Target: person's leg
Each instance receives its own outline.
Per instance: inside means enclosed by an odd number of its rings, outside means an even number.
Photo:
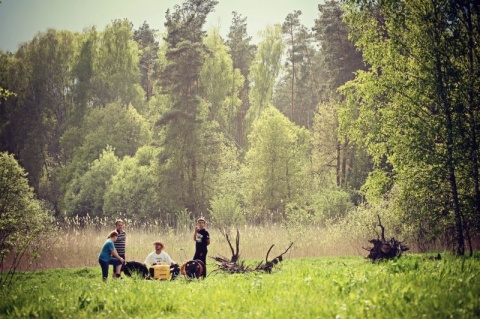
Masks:
[[[193,260],[200,260],[202,259],[202,255],[204,254],[201,253],[196,251],[194,255]]]
[[[121,276],[122,264],[123,263],[119,264],[120,265],[116,266],[116,276],[117,278]]]
[[[202,259],[201,259],[204,265],[203,268],[204,268],[203,271],[203,275],[202,273],[203,278],[206,278],[207,269],[206,258],[206,254],[203,254]]]
[[[202,261],[204,265],[203,266],[203,271],[202,275],[205,279],[206,275],[206,253],[203,253],[195,252],[195,254],[193,258],[193,260],[198,260]]]
[[[118,278],[121,276],[121,272],[122,264],[120,260],[116,258],[112,257],[111,259],[110,257],[109,264],[110,264],[114,266],[115,271],[113,275],[113,278]]]
[[[116,278],[117,271],[116,270],[116,265],[113,265],[112,268],[112,277],[115,278]],[[119,254],[119,256],[123,258],[125,261],[125,254]],[[125,270],[124,269],[124,264],[122,264],[121,271]]]
[[[180,274],[180,268],[178,264],[172,264],[170,268],[171,275],[172,273],[171,280],[172,280],[176,279]]]
[[[109,264],[99,259],[99,263],[101,267],[102,271],[102,277],[103,281],[106,281],[108,277]]]
[[[125,254],[120,254],[118,255],[124,259],[124,263],[122,263],[121,267],[121,271],[124,271],[124,267],[126,262]]]

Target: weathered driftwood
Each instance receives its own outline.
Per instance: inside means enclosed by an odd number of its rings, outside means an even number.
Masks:
[[[270,261],[269,262],[268,257],[274,245],[271,245],[266,255],[265,262],[261,261],[256,267],[252,267],[245,264],[245,261],[241,260],[240,259],[239,247],[240,243],[240,235],[238,229],[237,232],[235,250],[232,245],[229,236],[225,233],[224,235],[229,245],[232,255],[230,259],[222,256],[216,257],[210,257],[217,262],[217,269],[214,271],[225,271],[231,273],[245,273],[257,271],[264,271],[270,273],[275,265],[283,260],[283,255],[287,253],[289,249],[293,246],[293,241],[290,245],[284,252]]]
[[[372,239],[368,241],[374,246],[370,248],[363,248],[369,252],[367,258],[372,260],[373,262],[381,260],[388,259],[396,258],[401,256],[403,252],[409,250],[409,247],[404,244],[393,237],[389,240],[385,240],[385,229],[381,222],[380,217],[381,216],[377,215],[379,223],[378,225],[381,229],[381,237],[380,239],[377,232],[377,239]]]

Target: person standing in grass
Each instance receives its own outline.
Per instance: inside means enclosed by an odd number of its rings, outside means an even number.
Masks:
[[[118,234],[118,238],[116,242],[115,243],[115,250],[116,248],[118,254],[125,260],[126,248],[126,233],[124,230],[124,224],[123,220],[118,219],[115,224],[116,226],[116,231]]]
[[[117,231],[112,231],[103,246],[99,256],[99,263],[101,267],[102,271],[102,277],[103,281],[107,281],[108,275],[109,265],[113,265],[115,270],[114,273],[114,278],[121,278],[121,272],[122,264],[124,263],[124,259],[118,254],[115,248],[114,244],[118,239],[118,235]]]
[[[126,252],[126,233],[124,230],[124,224],[123,220],[118,219],[115,224],[116,228],[116,232],[118,233],[118,238],[116,242],[114,243],[115,247],[116,250],[119,256],[126,260],[125,254]],[[122,265],[122,271],[124,266],[125,265]],[[114,268],[114,273],[115,271],[115,266]]]
[[[203,273],[202,275],[204,279],[206,276],[206,258],[208,251],[207,247],[210,243],[210,239],[209,232],[205,229],[206,223],[205,218],[199,218],[196,225],[193,238],[196,243],[195,252],[193,259],[202,261],[204,265]]]

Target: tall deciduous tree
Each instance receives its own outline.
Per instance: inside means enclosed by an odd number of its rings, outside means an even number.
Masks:
[[[339,137],[338,128],[338,116],[336,106],[334,103],[325,103],[320,105],[315,116],[312,133],[312,168],[314,173],[321,184],[326,188],[335,186],[339,186],[339,182],[338,178],[340,177],[338,170],[340,166],[338,162],[341,158],[339,153],[338,144]]]
[[[350,192],[353,200],[357,203],[361,200],[359,192],[368,175],[372,170],[372,162],[370,158],[363,148],[353,144],[348,138],[345,138],[345,131],[349,129],[347,120],[351,115],[343,103],[332,101],[319,104],[314,120],[312,131],[313,136],[312,143],[312,164],[313,172],[318,179],[322,189],[330,187],[340,188],[345,191]]]
[[[294,120],[295,101],[296,95],[295,97],[296,73],[296,62],[299,60],[298,53],[297,43],[299,42],[296,36],[298,31],[301,27],[300,18],[299,18],[302,13],[300,10],[296,10],[292,13],[289,13],[286,18],[284,23],[282,25],[282,32],[287,36],[287,40],[286,40],[288,48],[287,50],[288,62],[291,68],[291,72],[290,109],[288,113],[290,118],[290,119]]]
[[[240,98],[242,102],[241,106],[237,110],[235,121],[236,133],[236,138],[237,144],[244,148],[246,147],[246,138],[245,119],[249,106],[249,93],[250,83],[248,78],[250,66],[255,56],[256,46],[250,43],[252,38],[247,32],[247,17],[242,17],[242,15],[234,11],[232,14],[233,16],[226,43],[229,48],[233,63],[233,69],[239,69],[244,79],[243,87],[240,92]]]
[[[53,229],[49,212],[44,208],[42,204],[35,196],[32,188],[28,185],[27,174],[11,154],[3,152],[0,155],[0,270],[0,284],[4,287],[8,287],[15,278],[17,268],[21,262],[28,258],[32,258],[39,257],[37,250],[41,244],[43,239],[47,237],[49,229]]]
[[[128,218],[138,220],[150,220],[157,217],[167,222],[160,213],[166,211],[165,207],[167,202],[163,198],[159,198],[158,187],[158,160],[159,149],[149,146],[144,146],[138,150],[134,157],[125,156],[119,164],[118,172],[113,176],[105,189],[103,210],[106,216],[114,218],[120,214]]]
[[[324,4],[318,5],[319,17],[315,21],[314,31],[320,46],[319,56],[321,63],[324,82],[321,94],[324,102],[318,105],[314,128],[316,132],[317,139],[314,143],[314,151],[317,159],[324,159],[314,165],[318,172],[331,170],[335,172],[335,182],[337,187],[354,191],[359,189],[365,178],[365,168],[368,172],[368,158],[365,153],[346,136],[339,125],[339,118],[344,113],[337,110],[342,107],[344,98],[337,90],[341,85],[354,78],[355,72],[364,68],[361,52],[356,49],[353,43],[349,39],[349,27],[343,20],[343,12],[338,1],[328,1]],[[323,131],[326,135],[318,134]],[[348,114],[355,114],[353,110]],[[328,145],[329,147],[322,147]]]
[[[302,126],[312,128],[314,114],[320,99],[320,91],[322,87],[322,73],[320,69],[318,49],[314,47],[314,36],[305,26],[300,23],[301,11],[295,11],[292,13],[288,14],[282,26],[282,30],[285,38],[287,57],[285,64],[284,75],[277,84],[274,95],[274,105],[290,118],[294,123]]]
[[[250,148],[246,155],[245,160],[243,193],[248,211],[252,220],[264,220],[272,215],[275,221],[283,220],[286,205],[293,202],[300,201],[308,188],[309,154],[309,143],[310,135],[306,129],[298,127],[290,121],[274,107],[270,105],[254,123],[249,139]]]
[[[94,66],[97,60],[99,40],[98,39],[99,35],[95,28],[91,28],[82,34],[79,40],[78,49],[78,57],[72,69],[73,76],[75,79],[74,95],[75,111],[72,115],[69,123],[70,128],[73,127],[77,128],[81,126],[88,107],[92,106],[93,96],[92,96],[94,89],[92,79],[94,75]]]
[[[224,134],[235,142],[234,122],[237,110],[241,103],[239,96],[239,92],[243,85],[243,78],[239,69],[234,69],[231,57],[228,52],[227,46],[223,42],[218,29],[213,27],[205,39],[205,44],[210,53],[207,55],[200,74],[201,83],[204,90],[204,99],[210,103],[209,119],[218,122]]]
[[[12,53],[6,53],[0,51],[0,150],[8,150],[14,140],[11,136],[12,132],[12,127],[8,127],[11,120],[13,103],[7,103],[7,98],[12,98],[16,95],[10,91],[11,89],[12,83],[10,83],[10,78],[9,74],[12,72],[15,61]]]
[[[15,92],[16,96],[5,102],[7,123],[2,128],[2,136],[8,136],[6,149],[18,156],[20,163],[29,173],[30,183],[47,199],[54,200],[48,197],[48,186],[53,168],[63,164],[64,158],[60,145],[60,139],[68,124],[71,116],[75,110],[73,101],[74,79],[70,71],[74,65],[75,59],[76,35],[66,31],[58,32],[53,29],[46,32],[38,34],[33,40],[22,45],[12,58],[7,75],[8,87]],[[44,178],[45,184],[41,184]]]
[[[116,175],[119,169],[119,159],[115,156],[113,148],[109,146],[102,153],[99,157],[90,164],[88,170],[81,175],[74,178],[71,182],[65,194],[64,203],[66,211],[68,211],[70,216],[80,216],[103,217],[104,196],[113,176]]]
[[[351,102],[359,106],[358,117],[351,128],[350,136],[363,141],[370,153],[379,162],[383,157],[392,167],[393,184],[398,193],[399,206],[405,213],[404,217],[421,231],[428,232],[434,236],[441,230],[455,234],[456,254],[463,255],[465,251],[465,236],[468,238],[477,214],[478,204],[475,200],[478,186],[478,165],[476,157],[478,141],[478,105],[478,85],[479,60],[472,58],[479,48],[478,33],[471,31],[479,28],[479,7],[476,1],[451,2],[410,0],[399,2],[380,2],[360,1],[361,5],[354,1],[350,2],[348,20],[357,43],[363,50],[365,59],[373,66],[369,72],[360,72],[355,80],[344,89]]]
[[[98,57],[95,61],[94,68],[94,75],[92,79],[93,87],[93,105],[103,107],[109,103],[115,102],[119,102],[124,105],[131,105],[138,106],[142,100],[141,96],[140,79],[138,46],[133,39],[133,26],[131,22],[126,20],[115,20],[100,34],[98,50]]]
[[[113,147],[115,155],[121,159],[126,156],[134,156],[140,147],[150,143],[152,136],[148,122],[132,107],[125,107],[119,104],[113,103],[103,108],[97,108],[91,109],[85,117],[84,121],[81,128],[67,131],[62,137],[62,148],[71,151],[71,160],[64,166],[56,170],[55,175],[61,185],[62,200],[63,204],[61,208],[65,208],[65,202],[69,200],[64,198],[72,195],[64,195],[68,193],[74,193],[78,191],[78,181],[89,169],[89,165],[100,156],[107,147]],[[77,140],[80,136],[82,137],[79,145]],[[77,208],[75,211],[69,211],[69,213],[78,212]],[[82,214],[89,213],[85,209]],[[66,207],[75,207],[69,204]],[[97,209],[97,215],[101,211]]]
[[[268,26],[262,34],[262,39],[259,45],[253,62],[250,68],[249,78],[251,85],[249,100],[251,104],[247,114],[247,123],[251,126],[256,119],[260,117],[262,111],[269,107],[272,102],[274,85],[282,66],[281,62],[284,46],[282,36],[281,25]]]

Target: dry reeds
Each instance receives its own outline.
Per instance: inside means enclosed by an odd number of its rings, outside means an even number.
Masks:
[[[207,226],[211,236],[211,244],[209,248],[209,256],[226,256],[231,252],[222,233],[226,232],[235,233],[238,228],[242,235],[242,243],[241,258],[248,260],[262,260],[265,256],[265,252],[271,245],[276,244],[271,255],[277,255],[282,247],[287,247],[292,242],[296,243],[284,258],[296,258],[347,255],[362,255],[361,244],[357,247],[349,243],[333,242],[326,237],[327,232],[320,226],[313,225],[305,226],[300,229],[293,229],[281,224],[271,224],[265,225],[243,225],[237,228],[228,230]],[[72,267],[89,267],[98,265],[98,255],[109,232],[115,228],[115,220],[110,220],[103,218],[71,218],[57,224],[58,230],[42,251],[38,251],[41,257],[35,260],[29,269],[38,269]],[[165,243],[165,250],[176,262],[181,263],[193,257],[195,246],[193,239],[194,223],[174,228],[169,227],[158,221],[140,223],[130,220],[124,220],[127,239],[126,260],[143,262],[148,254],[154,249],[153,242],[159,240]]]

